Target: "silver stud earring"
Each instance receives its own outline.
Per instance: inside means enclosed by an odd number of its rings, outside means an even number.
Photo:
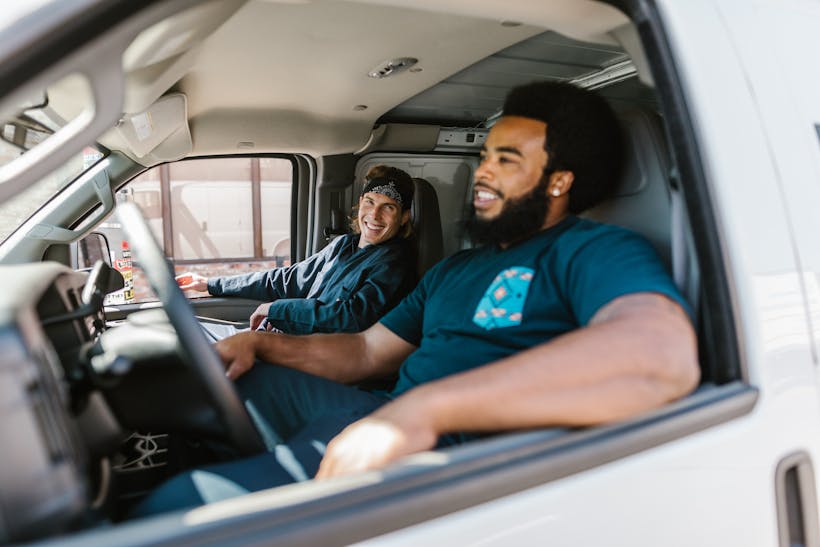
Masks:
[[[557,197],[561,195],[560,189],[556,188],[555,187],[552,191],[552,195],[555,197]]]

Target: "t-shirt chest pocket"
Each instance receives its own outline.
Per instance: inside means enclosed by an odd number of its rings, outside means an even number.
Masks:
[[[520,266],[514,266],[504,270],[497,275],[486,290],[475,311],[473,318],[475,324],[487,330],[517,326],[521,324],[523,319],[523,312],[529,290],[535,271],[531,268]]]

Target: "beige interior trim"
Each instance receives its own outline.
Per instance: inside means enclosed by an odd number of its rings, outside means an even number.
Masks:
[[[188,126],[186,97],[180,93],[173,93],[162,97],[142,113],[126,114],[112,131],[116,133],[116,137],[112,134],[107,140],[112,141],[117,137],[140,163],[152,163],[182,158],[192,150],[191,136]]]
[[[597,43],[613,45],[617,44],[609,34],[611,30],[629,22],[628,17],[613,6],[592,0],[506,0],[502,2],[495,0],[412,0],[350,0],[358,2],[383,6],[389,5],[398,6],[412,5],[415,9],[484,18],[489,20],[518,22],[553,30],[573,39]]]
[[[193,155],[259,152],[299,152],[316,156],[354,152],[366,146],[376,121],[387,111],[485,57],[548,29],[581,40],[612,44],[619,42],[611,32],[629,21],[614,7],[591,0],[504,0],[346,0],[217,0],[197,5],[160,22],[141,32],[122,55],[126,74],[124,113],[144,112],[167,92],[178,91],[186,95]],[[377,81],[366,74],[378,64],[397,57],[413,57],[419,60],[413,69]],[[100,142],[149,164],[157,159],[114,132],[109,132]],[[52,107],[67,120],[75,107],[67,90],[49,89]],[[515,20],[523,25],[501,24]]]

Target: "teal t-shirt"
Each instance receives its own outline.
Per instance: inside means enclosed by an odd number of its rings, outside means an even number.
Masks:
[[[402,365],[396,386],[389,396],[394,397],[418,385],[504,358],[585,325],[603,305],[622,295],[640,292],[662,293],[689,309],[651,245],[635,232],[570,216],[557,225],[506,249],[490,246],[460,252],[440,262],[427,273],[414,291],[380,321],[385,327],[418,348]]]

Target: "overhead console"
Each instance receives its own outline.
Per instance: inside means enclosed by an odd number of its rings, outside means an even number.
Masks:
[[[355,153],[359,155],[379,151],[428,152],[479,152],[490,129],[480,128],[442,127],[435,125],[391,123],[376,126],[365,146]]]
[[[438,151],[452,151],[467,152],[480,150],[484,143],[489,132],[489,129],[479,128],[464,128],[453,127],[449,128],[440,128],[435,150]]]

